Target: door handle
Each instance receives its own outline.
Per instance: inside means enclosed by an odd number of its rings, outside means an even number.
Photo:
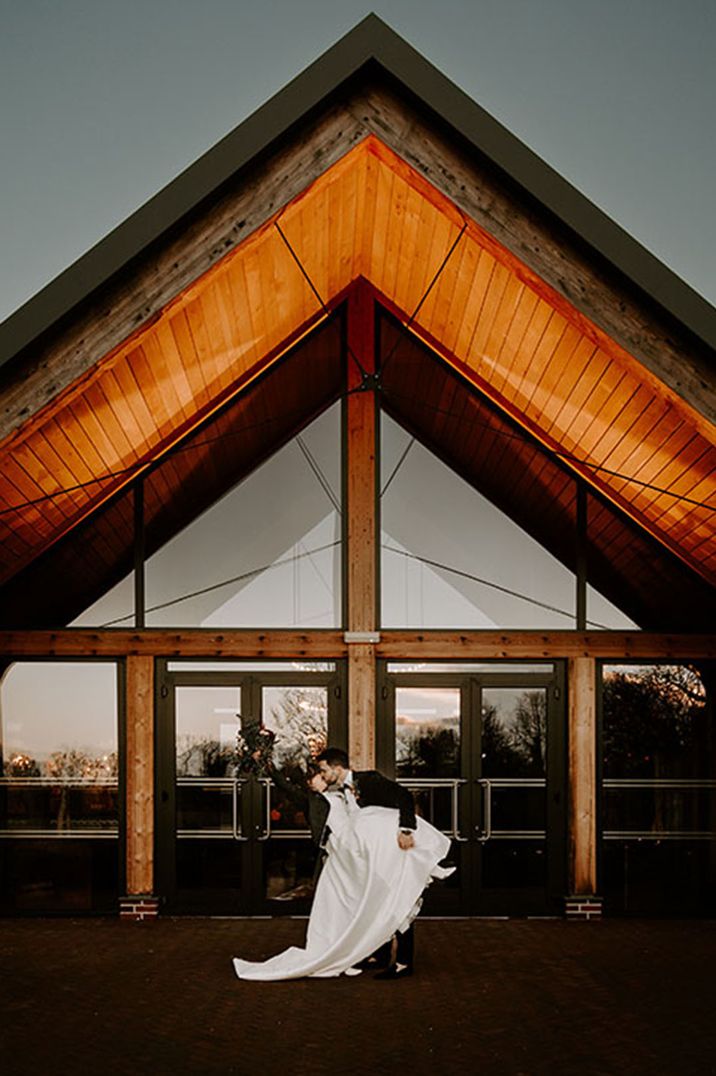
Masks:
[[[264,832],[256,838],[259,841],[267,841],[271,836],[271,790],[273,783],[270,778],[260,778],[259,781],[263,786],[265,799]],[[258,823],[255,828],[256,833],[260,833],[261,827]]]
[[[459,787],[462,781],[457,779],[453,784],[452,789],[452,832],[451,836],[453,840],[459,843],[463,843],[467,842],[469,838],[462,836],[459,831],[459,805],[458,801]]]
[[[482,804],[482,813],[481,817],[482,825],[474,827],[478,834],[478,842],[485,843],[492,838],[492,824],[491,809],[492,805],[491,796],[491,780],[482,778],[476,781],[481,786]]]
[[[241,778],[234,778],[232,789],[232,827],[234,840],[239,841],[246,841],[249,839],[240,833],[240,816],[239,794]]]

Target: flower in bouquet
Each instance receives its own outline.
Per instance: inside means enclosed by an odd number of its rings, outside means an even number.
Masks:
[[[236,751],[236,758],[237,772],[241,775],[267,776],[271,766],[275,736],[274,732],[262,725],[254,723],[243,726],[237,734]]]

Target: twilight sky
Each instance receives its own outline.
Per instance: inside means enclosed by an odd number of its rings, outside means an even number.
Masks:
[[[371,10],[360,0],[121,0],[0,0],[0,320],[4,319],[308,65]],[[714,208],[716,85],[716,4],[711,0],[453,0],[419,4],[412,0],[372,0],[372,9],[488,111],[711,302],[716,302],[716,218]]]

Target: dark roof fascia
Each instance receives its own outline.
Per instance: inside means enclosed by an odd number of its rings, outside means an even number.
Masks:
[[[368,16],[291,82],[0,325],[0,366],[10,361],[114,277],[146,249],[174,227],[287,132],[365,69],[367,77],[376,64],[459,135],[638,287],[711,348],[716,350],[716,309],[664,265],[464,93],[374,14]]]

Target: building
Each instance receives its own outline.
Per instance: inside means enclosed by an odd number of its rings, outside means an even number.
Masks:
[[[235,768],[237,732],[251,741],[261,723],[275,731],[278,764],[295,768],[327,740],[348,746],[355,764],[395,772],[413,788],[423,811],[455,838],[456,880],[431,896],[433,910],[445,914],[707,914],[713,906],[716,796],[714,715],[716,312],[376,19],[373,15],[0,327],[2,411],[0,637],[3,772],[0,840],[6,913],[187,910],[278,914],[303,909],[312,859],[299,802]]]

